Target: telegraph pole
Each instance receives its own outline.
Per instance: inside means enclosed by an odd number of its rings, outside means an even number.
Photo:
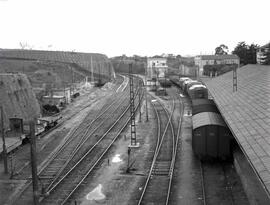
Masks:
[[[139,122],[141,122],[141,103],[142,89],[141,81],[139,81]]]
[[[7,153],[5,141],[5,136],[4,125],[3,112],[3,108],[4,107],[0,106],[1,114],[1,130],[3,145],[3,150],[2,154],[3,152],[4,168],[4,173],[7,174],[8,174],[8,170],[7,157]]]
[[[145,96],[146,110],[146,120],[148,123],[148,113],[147,98],[147,65],[146,63],[145,72]]]
[[[38,190],[38,184],[37,167],[36,150],[36,142],[35,129],[35,125],[34,121],[30,121],[30,135],[31,153],[31,159],[32,175],[33,193],[33,195],[34,205],[38,205],[39,201]]]
[[[94,83],[94,79],[93,68],[92,55],[91,56],[91,81],[93,85]]]
[[[237,91],[237,67],[239,67],[239,63],[238,66],[233,69],[233,92]]]

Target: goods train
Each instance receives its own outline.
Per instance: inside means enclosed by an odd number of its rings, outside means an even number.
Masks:
[[[193,125],[192,138],[192,147],[195,154],[199,159],[204,160],[225,160],[231,157],[231,146],[233,138],[231,133],[223,119],[220,113],[213,100],[208,99],[208,90],[206,86],[202,83],[196,80],[193,80],[187,77],[178,78],[171,78],[171,81],[179,87],[189,98],[192,102],[192,121]]]

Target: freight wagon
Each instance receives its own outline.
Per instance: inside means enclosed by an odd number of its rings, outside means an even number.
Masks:
[[[218,113],[220,113],[213,100],[209,99],[195,99],[193,100],[192,101],[192,115],[195,115],[202,112],[212,112],[220,114]]]
[[[191,100],[196,99],[208,99],[208,90],[205,85],[199,84],[195,84],[197,85],[192,85],[192,86],[188,88],[187,92],[189,97],[190,97]]]
[[[231,157],[231,151],[230,147],[232,139],[233,139],[231,135],[230,131],[226,125],[220,114],[212,112],[203,112],[192,116],[193,127],[192,142],[192,147],[195,154],[202,160],[213,160],[220,159],[224,160]]]

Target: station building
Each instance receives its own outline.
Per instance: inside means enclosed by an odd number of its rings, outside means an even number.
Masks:
[[[239,57],[236,55],[199,55],[194,58],[195,64],[199,69],[199,76],[202,76],[203,74],[205,64],[206,65],[212,65],[219,64],[230,65],[235,64],[239,65],[240,61]]]
[[[165,58],[148,58],[147,61],[147,78],[149,79],[153,79],[158,77],[159,78],[164,78],[168,68],[167,63],[167,59]]]

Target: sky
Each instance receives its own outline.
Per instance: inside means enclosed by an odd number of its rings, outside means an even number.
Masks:
[[[130,56],[135,55],[148,56],[159,55],[163,53],[186,56],[188,55],[213,54],[216,47],[222,44],[228,45],[230,53],[239,42],[244,41],[249,44],[253,43],[264,45],[270,41],[270,15],[269,11],[270,5],[270,0],[143,0],[0,0],[0,48],[20,48],[20,42],[27,45],[33,49],[44,50],[57,50],[102,53],[110,57],[117,56],[124,54]]]

